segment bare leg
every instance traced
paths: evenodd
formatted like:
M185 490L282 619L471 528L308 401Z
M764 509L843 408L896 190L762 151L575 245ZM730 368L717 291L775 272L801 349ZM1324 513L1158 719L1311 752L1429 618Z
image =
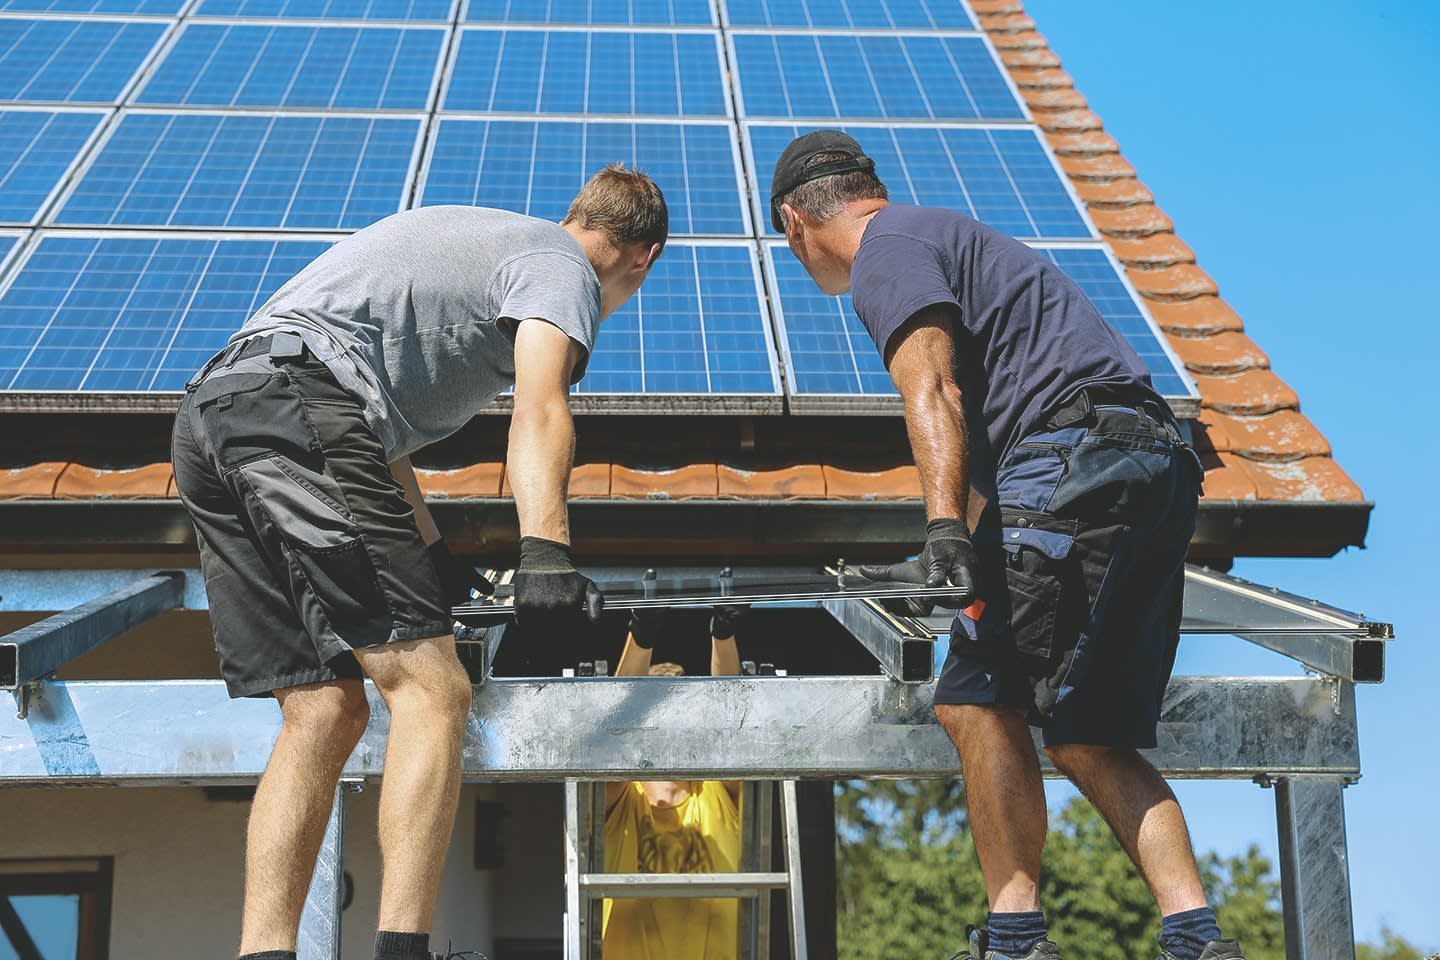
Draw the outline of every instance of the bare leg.
M960 756L973 835L992 913L1038 911L1041 858L1048 824L1044 791L1038 758L1023 714L1005 707L937 705L936 715L956 746Z
M1194 857L1185 818L1172 791L1156 770L1136 750L1077 745L1050 746L1046 751L1059 770L1071 779L1100 812L1148 885L1163 915L1207 906L1207 902Z
M345 762L366 728L368 713L363 686L359 681L349 680L307 685L275 692L284 717L282 729L257 790L248 823L246 868L241 953L295 949L299 922L340 773Z
M453 637L445 636L357 650L357 658L387 703L391 716L379 813L382 877L379 930L428 933L458 804L461 750L465 722L470 710L472 687L456 655Z

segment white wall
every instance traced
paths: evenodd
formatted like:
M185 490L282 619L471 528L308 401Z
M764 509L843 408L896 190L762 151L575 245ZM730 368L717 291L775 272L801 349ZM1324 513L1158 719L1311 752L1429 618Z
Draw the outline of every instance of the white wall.
M211 802L200 788L11 788L0 789L0 858L113 856L115 865L110 944L112 960L233 957L239 936L244 831L248 802ZM456 830L446 863L431 948L442 949L449 938L457 949L481 950L492 956L496 937L559 937L563 905L562 806L559 786L467 786L463 790ZM344 915L342 938L344 960L371 960L378 898L377 788L371 785L363 794L349 797L344 864L354 880L354 901ZM477 871L474 867L475 802L482 797L502 800L509 814L502 826L507 863L498 871Z

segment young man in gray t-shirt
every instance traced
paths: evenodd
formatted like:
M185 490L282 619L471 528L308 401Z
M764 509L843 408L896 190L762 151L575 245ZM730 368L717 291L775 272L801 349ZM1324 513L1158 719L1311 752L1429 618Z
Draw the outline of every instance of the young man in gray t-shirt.
M195 524L221 670L232 696L275 696L283 713L283 727L255 797L248 833L241 957L255 960L294 960L299 919L338 776L369 720L363 678L373 680L391 715L379 825L383 868L376 960L429 960L428 933L458 799L461 748L472 688L455 651L450 606L493 588L477 572L448 553L420 492L409 458L415 450L455 432L500 392L515 387L506 469L520 521L521 557L514 585L518 620L541 636L570 629L583 615L598 616L599 592L574 566L565 502L575 443L567 391L584 373L600 321L635 294L664 246L669 220L662 192L646 175L617 166L604 169L584 186L561 225L481 207L430 207L396 214L336 244L283 286L192 380L177 415L172 453L178 490Z

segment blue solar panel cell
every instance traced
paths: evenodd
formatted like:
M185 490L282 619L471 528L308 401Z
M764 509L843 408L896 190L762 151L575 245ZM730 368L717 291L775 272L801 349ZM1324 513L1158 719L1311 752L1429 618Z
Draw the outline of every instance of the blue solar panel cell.
M3 268L10 256L16 249L21 239L19 235L9 234L0 234L0 268Z
M585 115L728 116L728 106L715 35L709 32L681 33L664 32L509 30L471 28L464 31L445 97L445 109L453 111Z
M88 13L120 15L174 16L184 4L184 0L0 0L0 11L15 13Z
M1019 120L1025 114L982 38L961 36L732 33L744 113L748 118L773 117L861 120Z
M95 103L116 103L165 31L165 23L104 20L34 19L0 19L0 101Z
M44 205L58 187L105 114L93 111L48 111L10 110L0 112L0 130L4 130L4 138L0 140L0 223L32 224Z
M975 26L959 0L797 0L724 0L729 24L733 26L816 28L974 30Z
M360 228L404 207L420 125L419 120L332 116L246 114L146 113L126 114L65 202L54 222L70 225L110 225L319 229Z
M710 25L714 22L709 0L470 0L466 13L466 21L520 24Z
M275 289L328 246L328 241L307 241L158 237L97 237L52 235L43 237L0 297L0 312L7 318L0 330L0 387L14 390L177 391Z
M767 244L767 258L776 296L791 393L801 396L895 396L894 386L869 335L855 315L850 296L830 297L823 294L782 242ZM1176 363L1165 350L1158 330L1146 319L1137 301L1104 249L1036 247L1075 280L1101 313L1127 340L1147 365L1157 390L1168 398L1193 397L1193 391Z
M172 105L413 110L426 110L437 78L437 67L447 32L438 28L271 26L192 23L186 27L137 98L139 104Z
M695 245L669 244L637 296L604 322L586 377L575 391L581 394L775 395L780 390L760 288L754 250L751 245Z
M877 174L885 183L893 200L947 208L962 212L1014 236L1024 238L1086 238L1094 236L1036 132L1025 128L879 126L845 128L875 161ZM746 132L753 158L760 219L769 233L769 192L775 161L791 139L811 128L788 125L746 124Z
M608 163L620 162L647 170L666 192L672 235L744 235L749 233L732 126L728 124L695 124L557 121L485 120L444 118L438 124L421 194L423 204L465 204L501 208L551 220L562 220L571 200L588 177Z
M443 22L450 19L454 0L203 0L198 11L201 16L218 17L305 19L398 20Z

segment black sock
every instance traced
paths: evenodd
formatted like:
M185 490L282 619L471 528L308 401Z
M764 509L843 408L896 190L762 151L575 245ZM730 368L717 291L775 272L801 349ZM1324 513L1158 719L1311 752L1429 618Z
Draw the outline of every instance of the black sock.
M1221 934L1212 909L1208 906L1168 915L1163 918L1161 938L1164 950L1179 960L1197 960L1208 942L1221 939Z
M297 960L297 955L295 951L275 950L271 951L265 951L247 954L239 956L236 960Z
M988 915L987 928L989 936L988 949L1009 957L1023 957L1039 942L1048 938L1048 929L1042 911L1028 912L998 913L992 912Z
M429 933L377 931L375 942L375 960L430 960L429 948Z

